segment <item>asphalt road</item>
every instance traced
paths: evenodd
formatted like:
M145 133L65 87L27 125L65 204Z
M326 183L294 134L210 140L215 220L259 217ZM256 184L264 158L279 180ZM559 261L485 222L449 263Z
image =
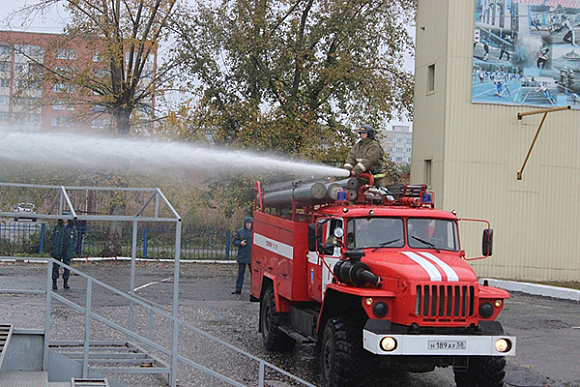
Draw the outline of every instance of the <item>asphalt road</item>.
M232 264L199 264L182 262L180 273L179 316L183 321L303 379L315 385L319 385L319 371L316 352L313 345L300 345L290 354L269 353L264 350L257 327L259 303L249 302L249 275L242 295L232 295L237 267ZM499 319L508 333L517 337L517 356L508 358L506 386L536 387L580 387L579 347L580 343L580 303L512 293L512 299L508 301ZM180 353L199 364L225 374L245 386L257 386L258 363L196 333L181 329L179 339ZM137 264L135 283L137 295L167 308L171 308L173 297L173 265L164 263ZM42 296L5 295L0 295L0 323L17 321L20 328L39 328L43 321L44 305ZM46 281L46 272L42 265L0 263L0 288L25 287L31 289L43 289ZM446 387L454 386L452 370L448 368L425 374L391 373L386 378L369 380L366 385L425 387L431 386ZM130 264L126 262L75 263L76 268L109 285L128 293L130 284ZM51 340L80 339L84 336L84 316L59 303L53 305L51 323ZM121 298L98 286L93 286L92 310L121 324L128 321L127 304ZM179 367L179 386L224 386L228 385L189 367ZM167 378L156 375L143 376L121 375L115 378L134 387L166 386ZM57 293L84 306L86 295L84 278L73 276L70 281L71 290L59 289ZM169 345L171 337L171 324L155 317L153 335L155 341ZM92 338L123 340L123 337L100 323L92 322ZM275 372L266 372L266 386L283 387L298 385ZM142 309L135 308L135 331L147 332L149 317Z

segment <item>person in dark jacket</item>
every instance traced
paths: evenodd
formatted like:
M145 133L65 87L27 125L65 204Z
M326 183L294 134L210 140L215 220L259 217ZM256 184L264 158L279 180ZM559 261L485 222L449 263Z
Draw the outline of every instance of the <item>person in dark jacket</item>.
M244 227L238 230L235 235L232 242L234 245L238 247L237 261L238 265L238 274L233 294L241 294L245 273L245 267L248 266L248 270L251 270L251 254L253 231L253 218L247 216L244 220Z
M76 249L78 236L77 231L73 223L68 221L68 219L59 219L57 224L52 231L50 238L50 252L51 256L67 265L69 265ZM57 281L59 274L60 265L56 263L53 263L52 272L52 288L57 290ZM70 274L70 270L64 267L63 277L64 283L63 285L66 290L70 288L68 281Z
M360 127L358 131L361 139L353 146L348 155L344 167L351 172L351 177L367 171L373 175L377 186L382 185L385 175L383 165L384 151L378 140L375 139L375 130L370 126L365 124Z

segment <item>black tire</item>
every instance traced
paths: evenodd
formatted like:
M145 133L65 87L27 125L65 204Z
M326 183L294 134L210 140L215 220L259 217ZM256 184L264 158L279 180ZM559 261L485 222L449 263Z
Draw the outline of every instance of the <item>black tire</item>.
M369 364L370 356L362 347L362 324L350 317L341 316L330 319L327 323L325 327L320 351L321 377L324 387L353 387L361 385L368 373L367 365Z
M505 368L506 362L504 357L488 356L474 356L469 358L468 370L454 369L455 380L457 387L504 387Z
M295 348L296 341L287 335L279 329L284 316L284 314L276 312L275 300L273 288L270 287L266 289L262 298L260 309L261 313L260 319L262 338L265 348L270 351L283 352L290 352Z

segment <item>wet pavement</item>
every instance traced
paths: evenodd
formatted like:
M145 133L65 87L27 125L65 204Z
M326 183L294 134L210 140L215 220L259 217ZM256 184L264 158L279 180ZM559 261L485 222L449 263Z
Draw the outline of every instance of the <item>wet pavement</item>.
M320 385L317 355L313 345L300 345L290 354L269 353L264 350L258 328L259 303L249 301L249 273L241 295L232 295L237 269L236 264L203 264L181 262L179 279L179 318L188 324L270 363L315 385ZM507 332L517 337L518 350L516 358L508 358L505 386L521 386L580 387L578 352L580 341L580 303L514 293L499 318ZM179 332L179 353L202 366L223 374L246 386L258 386L258 362L189 329L181 328ZM173 264L154 262L150 263L137 263L135 274L136 295L168 309L169 315L173 299ZM16 322L19 328L41 328L44 320L44 296L0 294L0 322ZM367 381L366 386L454 387L453 370L446 368L423 374L412 374L394 371ZM44 289L46 285L46 267L41 264L31 264L0 262L0 288ZM129 292L131 271L130 262L74 262L74 267L102 282L125 292ZM58 302L54 302L51 315L51 340L81 340L84 336L84 315ZM123 326L128 326L130 308L124 299L100 286L93 284L91 303L92 311ZM170 348L172 326L169 320L159 316L151 317L142 306L134 306L134 331L146 337L151 333L152 340ZM188 366L180 365L178 373L179 386L225 386L229 385ZM131 387L167 386L167 377L156 375L115 375L114 378ZM86 280L76 275L70 278L71 290L58 289L57 293L80 305L84 305L86 298ZM94 320L91 324L91 340L126 340L125 336ZM273 387L300 386L277 372L267 370L266 385ZM159 354L159 358L170 361L165 355Z

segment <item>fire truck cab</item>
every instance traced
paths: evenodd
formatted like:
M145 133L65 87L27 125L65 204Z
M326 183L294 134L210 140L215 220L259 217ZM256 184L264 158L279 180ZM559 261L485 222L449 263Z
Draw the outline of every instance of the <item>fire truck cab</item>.
M505 356L515 356L516 339L506 334L496 319L509 295L506 291L480 284L460 245L458 219L455 214L434 208L431 195L423 186L397 185L378 189L369 174L367 185L355 178L334 183L319 181L285 183L267 187L257 184L252 257L252 299L260 301L260 329L266 349L273 351L291 351L297 342L314 342L320 353L322 384L334 387L358 386L372 370L396 366L410 372L432 371L437 367L453 367L457 386L501 387L505 373ZM488 224L483 233L482 248L484 257L491 255L493 234Z

